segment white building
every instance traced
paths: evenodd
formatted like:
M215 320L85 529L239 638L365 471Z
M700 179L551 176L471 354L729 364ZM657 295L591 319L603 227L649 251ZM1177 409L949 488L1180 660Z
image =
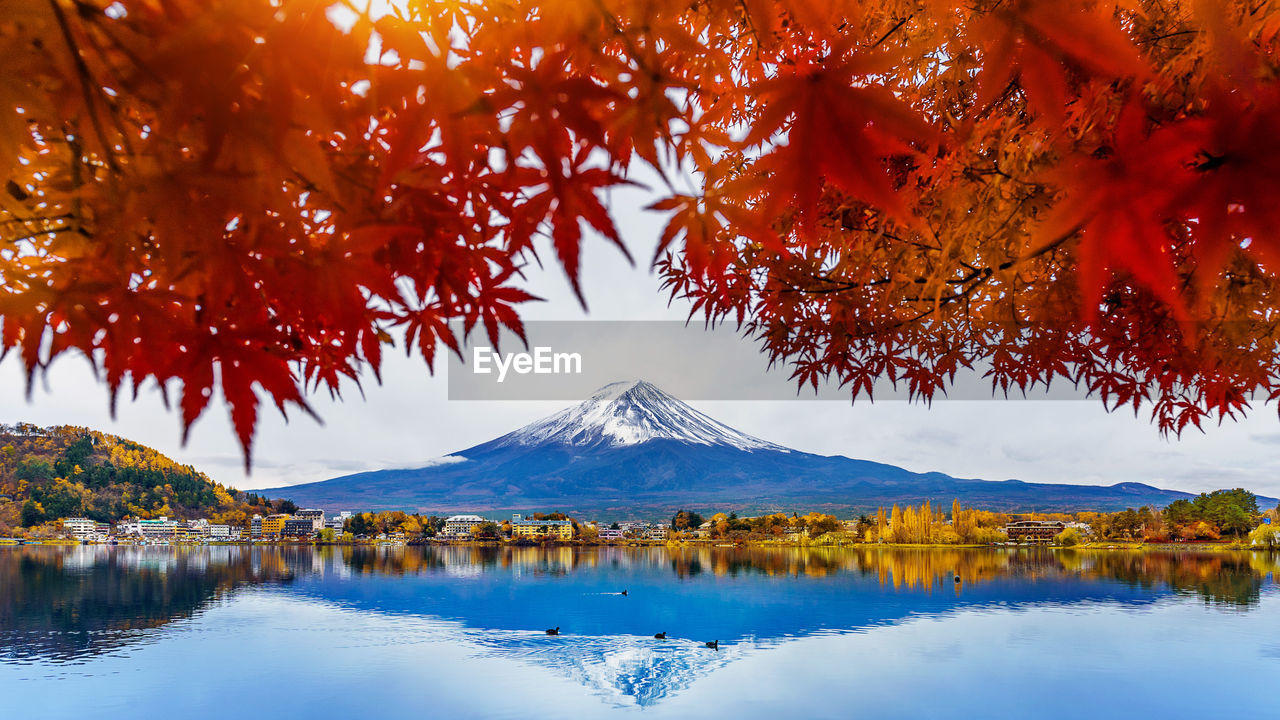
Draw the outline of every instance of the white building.
M176 520L169 520L165 515L159 518L151 520L140 520L139 524L141 528L143 536L148 538L163 539L173 538L176 534L178 523Z
M338 515L330 518L324 522L325 528L331 529L340 534L344 531L345 523L353 514L349 511L341 511Z
M598 531L598 538L602 540L616 540L623 539L625 531L619 528L617 529L609 527L601 527Z
M464 514L462 515L456 515L446 518L442 535L448 537L462 538L471 536L473 527L488 521L481 516L470 514Z
M62 523L64 530L73 538L79 540L105 540L109 533L109 526L104 523L99 523L86 518L79 517L63 519Z
M178 525L177 521L171 520L163 516L153 520L141 520L137 519L121 521L117 526L118 535L139 537L149 540L172 539L176 536Z
M225 542L239 540L241 535L240 528L233 528L232 526L223 524L210 524L207 526L208 532L207 536L210 541L219 542Z
M323 509L301 509L292 514L292 520L310 520L312 523L312 531L319 531L325 527L325 517Z
M669 529L668 525L659 523L651 526L645 531L644 536L646 539L653 540L664 540L667 538Z

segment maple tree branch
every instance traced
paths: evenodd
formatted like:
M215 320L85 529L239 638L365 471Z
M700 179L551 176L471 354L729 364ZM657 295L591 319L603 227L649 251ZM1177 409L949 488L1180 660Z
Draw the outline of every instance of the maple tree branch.
M900 20L874 43L871 45L871 49L877 48L882 44L890 37L903 27L913 16L913 14L909 14Z
M1018 79L1015 74L1008 82L999 94L985 107L974 113L974 120L984 120L997 107L1004 103L1011 93L1015 91L1018 87Z
M638 68L648 74L652 75L654 80L659 80L658 76L646 66L641 59L639 49L624 29L617 17L604 5L602 0L595 0L595 5L601 13L612 25L615 31L621 38L631 55L633 60Z
M14 181L11 179L5 183L5 191L12 197L19 202L25 202L30 196L27 192ZM6 211L14 217L14 221L19 222L33 222L39 219L34 217L23 217L19 215L11 210Z
M121 42L109 28L109 24L97 22L101 17L108 17L101 13L97 13L88 16L88 20L97 31L107 38L115 49L125 55L135 66L153 79L161 83L165 82L164 76L157 72L126 44Z
M941 247L903 237L894 233L882 232L882 236L891 240L934 252L941 252Z
M82 177L83 157L83 150L78 139L72 139L72 134L67 134L67 141L69 149L72 155L70 168L72 187L77 190L85 183ZM78 191L72 198L70 212L73 224L76 228L83 228L83 201Z
M811 276L814 281L832 283L833 287L821 288L810 288L794 287L785 288L779 293L797 293L809 295L819 295L836 293L851 290L887 284L892 282L892 278L883 278L862 283L850 282L843 282L820 276Z
M754 49L756 58L759 58L761 43L759 35L751 16L750 11L744 0L740 0L739 5L743 12L743 17L746 23L747 27L755 41Z
M1005 218L987 237L988 241L994 240L996 236L1004 230L1018 213L1029 198L1025 196L1020 199L1012 210L1008 214ZM1007 267L1000 267L1001 270L1007 269Z
M941 305L934 305L934 306L920 312L912 317L906 318L902 318L896 321L865 332L855 334L846 332L846 337L852 339L864 340L865 339L875 337L887 331L897 330L901 328L915 323L933 314Z
M1188 34L1198 34L1200 30L1181 30L1167 33L1135 41L1139 44L1155 43L1165 39Z
M1074 227L1059 237L1047 242L1043 243L1039 246L1019 256L1012 264L1018 264L1026 260L1032 259L1052 250L1058 247L1073 237L1083 228L1082 224Z
M290 168L296 182L307 192L322 196L330 202L337 211L344 213L348 210L338 199L323 191L312 181L295 168Z
M974 166L966 166L965 171L977 176L996 175L1003 177L1009 180L1023 185L1036 186L1037 183L1021 179L1013 176L1002 170L997 163L993 163L991 168L981 168Z
M547 243L577 289L584 220L607 234L622 219L596 184L564 177L597 160L612 175L633 158L653 157L667 188L688 183L696 220L671 220L663 236L687 236L656 259L664 290L707 322L762 328L772 363L795 359L799 378L854 380L855 396L881 374L929 397L958 363L1013 351L996 375L998 389L1061 376L1082 383L1113 406L1126 398L1158 402L1161 433L1203 410L1235 411L1238 393L1280 390L1276 334L1227 324L1276 309L1277 279L1236 258L1199 260L1198 249L1267 233L1267 176L1223 226L1191 219L1221 215L1222 198L1239 194L1225 164L1248 155L1264 166L1274 153L1264 134L1230 131L1274 116L1276 78L1221 73L1211 56L1225 50L1232 64L1265 61L1273 0L1247 0L1226 48L1191 33L1201 0L1153 0L1139 13L1062 12L1049 1L860 2L858 17L803 11L804 0L587 1L587 25L558 21L558 3L536 0L513 6L549 32L511 33L507 0L472 0L392 9L405 30L450 58L392 72L367 56L375 25L368 0L327 0L356 14L338 23L319 21L315 8L269 0L217 3L177 0L104 10L107 0L35 0L42 22L0 25L60 79L37 87L51 102L27 102L2 131L26 167L0 185L0 246L9 294L30 305L45 288L84 288L113 303L144 287L176 294L181 305L127 314L126 329L92 316L79 322L142 343L116 346L79 331L66 340L100 352L113 395L130 375L183 385L183 425L189 427L211 402L217 370L247 457L260 393L282 405L379 363L371 338L385 318L429 364L452 336L447 320L518 322L506 287ZM1171 253L1126 252L1109 259L1126 281L1089 277L1070 256L1088 254L1094 231L1164 233L1170 220L1183 226ZM197 167L200 133L237 93L254 101L258 116L220 129L237 153L234 172L211 179ZM1134 228L1106 228L1098 212L1164 198L1156 179L1175 176L1199 192L1169 214L1136 212ZM1103 175L1073 161L1133 102L1134 134L1114 133L1121 172ZM18 347L29 373L66 349L38 343L51 318L23 309ZM328 140L283 171L263 132L285 127ZM220 69L239 55L253 78L228 94L172 91L222 81ZM1178 334L1169 305L1204 299L1208 320ZM369 224L377 232L348 259L325 236ZM379 170L423 172L421 187L378 191ZM791 141L798 161L757 177L761 157ZM1069 199L1084 190L1110 203L1086 216ZM317 290L284 275L313 265L327 282ZM1193 134L1154 135L1188 117L1217 141ZM297 196L317 184L334 194L302 212ZM876 208L891 192L912 195L899 217ZM793 223L782 208L811 202L816 221ZM445 122L451 138L438 155L420 149ZM308 46L329 50L314 62L292 62L287 54ZM265 212L280 231L252 233L246 219ZM255 100L276 92L306 95L302 105ZM177 343L225 329L235 331L193 349ZM1225 92L1187 109L1207 81ZM93 262L80 259L86 230L96 233ZM845 206L824 201L827 188L860 199ZM104 186L133 195L128 213ZM231 231L199 217L239 217ZM706 210L714 192L730 213ZM216 29L191 43L191 30Z
M984 268L982 272L977 274L976 281L967 287L953 294L944 296L927 296L905 297L900 299L905 302L927 302L944 305L968 298L977 288L986 283L993 274L992 268ZM963 282L970 282L976 278L971 273Z
M102 148L108 165L112 171L119 172L111 146L108 142L105 131L98 113L91 84L93 83L93 76L78 47L65 14L57 0L48 0L56 17L63 37L78 73L83 97L89 117Z
M73 216L70 214L63 214L54 216L42 217L22 218L17 216L4 220L0 220L0 225L22 225L24 230L31 230L30 225L38 223L43 223L60 222L70 220Z
M135 154L127 131L118 106L120 101L119 97L108 95L109 99L104 103L113 106L113 111L109 113L113 123L120 136L120 140L127 157ZM90 42L89 47L97 55L108 74L114 77L116 83L122 90L129 85L126 80L114 66L107 54L98 42ZM93 27L103 30L95 22ZM114 39L108 35L108 39L115 43Z
M77 228L70 225L65 226L45 229L29 233L25 235L12 238L6 238L4 242L13 243L17 243L37 238L46 235L52 235L72 231L77 231Z
M858 289L885 285L894 282L894 278L881 278L864 282L841 281L820 275L810 275L810 280L831 284L829 288L806 288L793 286L779 291L781 293L796 293L808 295L823 295ZM1015 265L1015 261L1007 261L996 266L976 267L962 261L960 262L971 271L962 277L940 281L946 285L962 285L974 284L952 296L946 296L942 301L949 302L967 296L979 285L984 283L997 272L1009 269ZM919 276L905 282L922 285L929 283L929 277ZM932 301L936 298L906 297L904 301L916 302L926 300ZM974 279L980 282L973 283Z

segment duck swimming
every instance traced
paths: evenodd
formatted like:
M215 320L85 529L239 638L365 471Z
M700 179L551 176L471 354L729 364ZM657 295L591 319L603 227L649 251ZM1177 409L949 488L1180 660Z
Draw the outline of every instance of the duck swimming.
M551 629L548 629L545 631L546 635L558 635L560 630L559 626Z
M667 635L666 631L655 634L654 637L655 639L659 639L663 640L667 639Z
M708 641L704 643L705 647L712 649L718 650L718 639L713 641Z

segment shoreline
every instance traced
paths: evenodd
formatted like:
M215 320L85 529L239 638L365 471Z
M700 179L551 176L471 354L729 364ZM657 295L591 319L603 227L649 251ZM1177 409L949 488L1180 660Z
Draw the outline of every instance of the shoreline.
M860 542L836 543L820 543L774 540L757 540L734 543L715 540L630 540L622 542L575 541L518 542L506 540L363 540L352 542L294 541L140 542L108 542L59 539L35 540L16 538L0 538L0 547L39 546L168 547L236 546L289 547L420 547L431 546L537 548L643 548L790 549L795 548L833 550L857 549L916 550L971 550L975 549L1006 550L1044 549L1058 551L1101 551L1124 552L1165 551L1212 552L1269 552L1268 548L1236 542L1202 543L1162 543L1119 541L1083 543L1071 546L1060 546L1043 543L957 544L870 543Z

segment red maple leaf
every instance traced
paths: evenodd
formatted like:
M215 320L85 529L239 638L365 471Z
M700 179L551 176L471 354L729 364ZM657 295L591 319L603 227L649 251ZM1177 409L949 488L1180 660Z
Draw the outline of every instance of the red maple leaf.
M804 217L812 214L826 180L847 193L905 220L908 207L889 176L883 161L890 156L911 155L934 140L935 134L923 116L870 77L888 61L882 56L841 61L830 57L813 61L800 61L781 69L776 77L760 82L754 89L764 109L742 144L747 147L761 145L785 135L785 145L777 145L763 156L756 166L772 175L766 214L776 214L788 205L794 205Z

